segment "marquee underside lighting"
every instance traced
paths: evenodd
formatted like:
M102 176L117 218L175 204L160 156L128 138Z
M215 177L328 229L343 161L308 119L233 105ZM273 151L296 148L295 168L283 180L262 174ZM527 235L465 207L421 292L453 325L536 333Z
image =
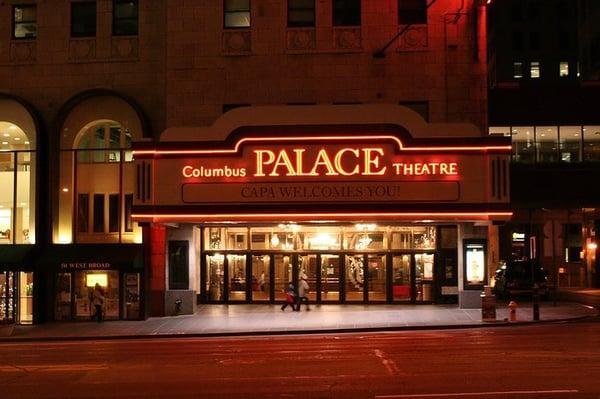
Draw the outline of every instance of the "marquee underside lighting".
M312 213L277 213L215 214L179 213L168 214L164 213L148 214L133 214L132 218L137 221L146 222L189 221L251 221L296 220L310 221L327 220L393 219L428 220L458 219L465 220L480 220L507 219L512 217L513 212L382 212L322 213Z
M330 141L362 141L389 140L395 142L401 151L414 151L419 152L426 151L430 152L453 151L473 151L477 152L496 151L511 151L512 146L443 146L421 147L405 147L399 138L391 135L345 135L343 136L303 136L269 137L255 137L243 138L237 141L233 148L193 150L183 149L132 150L133 155L203 155L232 154L238 153L240 148L244 143L289 142Z

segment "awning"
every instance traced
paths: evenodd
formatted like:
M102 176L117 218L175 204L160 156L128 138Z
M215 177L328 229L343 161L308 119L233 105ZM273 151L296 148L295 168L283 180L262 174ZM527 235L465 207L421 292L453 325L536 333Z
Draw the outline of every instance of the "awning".
M24 244L22 245L19 244L15 245L0 245L0 270L27 271L32 271L34 268L35 245L29 244Z
M62 270L87 270L102 269L106 270L137 269L143 269L144 265L143 254L143 245L139 244L75 244L73 245L51 245L38 259L38 266L41 267Z

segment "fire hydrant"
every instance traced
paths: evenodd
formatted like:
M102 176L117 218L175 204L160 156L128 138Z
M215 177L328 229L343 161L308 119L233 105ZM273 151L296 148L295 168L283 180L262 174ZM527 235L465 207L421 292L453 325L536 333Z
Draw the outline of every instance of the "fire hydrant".
M509 305L508 303L509 313L509 321L516 321L516 310L518 306L516 302L514 301L510 301Z

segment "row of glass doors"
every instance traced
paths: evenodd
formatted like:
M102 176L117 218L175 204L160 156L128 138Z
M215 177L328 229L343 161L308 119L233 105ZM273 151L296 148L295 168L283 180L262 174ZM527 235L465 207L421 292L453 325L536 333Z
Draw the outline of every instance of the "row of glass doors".
M24 272L0 271L0 324L5 323L13 323L28 324L33 321L33 272Z
M434 298L433 288L434 276L434 253L365 254L358 253L239 253L219 254L215 253L206 255L202 266L203 272L202 297L205 302L277 302L285 300L285 293L289 284L297 285L299 279L304 275L309 285L309 300L317 303L390 302L432 302Z

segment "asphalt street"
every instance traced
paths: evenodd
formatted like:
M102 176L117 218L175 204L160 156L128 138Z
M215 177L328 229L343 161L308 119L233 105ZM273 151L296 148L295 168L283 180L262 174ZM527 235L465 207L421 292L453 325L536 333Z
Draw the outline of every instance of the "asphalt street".
M600 398L600 322L586 322L509 327L363 334L348 334L245 337L212 339L190 338L8 343L0 343L0 398L346 398L377 398L381 399L408 398L559 398Z

